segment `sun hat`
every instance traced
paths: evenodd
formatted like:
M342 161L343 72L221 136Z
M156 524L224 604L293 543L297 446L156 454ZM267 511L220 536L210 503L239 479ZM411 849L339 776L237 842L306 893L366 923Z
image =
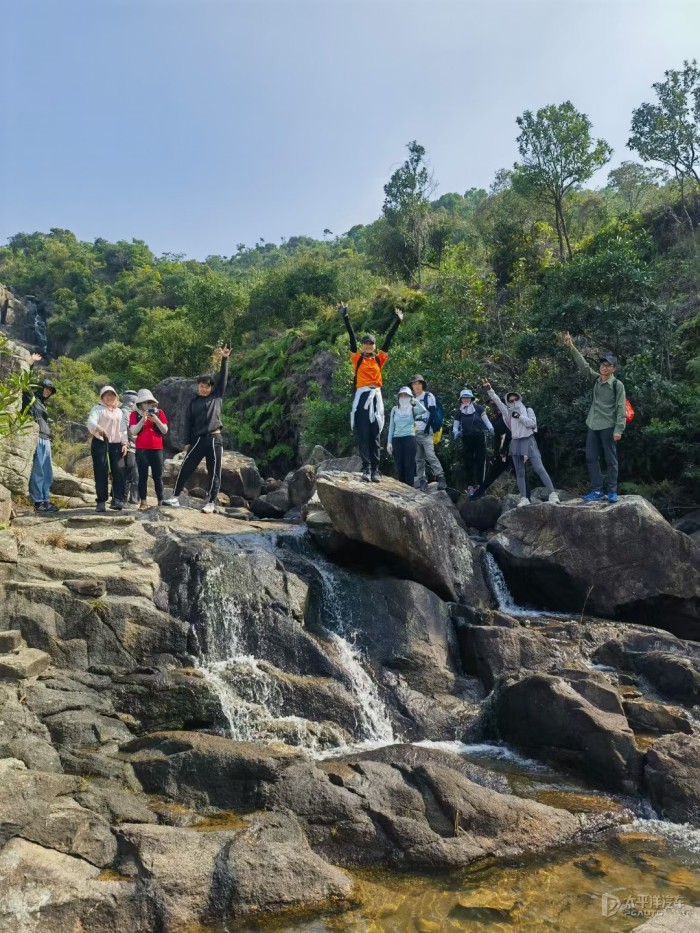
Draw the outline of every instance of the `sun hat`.
M410 387L406 386L404 386L399 389L397 395L405 394L410 396L413 397L413 393Z
M471 389L465 388L461 390L459 397L462 398L475 398L474 394Z
M114 387L110 385L105 385L100 391L100 399L102 399L105 394L109 392L114 393L118 398L118 393Z
M136 398L136 404L139 405L148 402L152 402L158 406L158 401L153 395L150 390L146 389L142 389L137 392Z

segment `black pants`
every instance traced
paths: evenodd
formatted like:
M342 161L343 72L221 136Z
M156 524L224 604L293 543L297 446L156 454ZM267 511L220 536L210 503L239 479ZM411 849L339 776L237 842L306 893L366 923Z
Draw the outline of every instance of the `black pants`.
M208 490L207 497L209 502L215 502L220 488L221 478L223 443L221 435L202 435L195 440L183 462L178 476L173 494L176 497L181 493L185 485L205 457L206 459Z
M108 476L110 471L112 476L112 493L115 501L123 501L125 494L125 460L121 452L122 445L118 443L110 443L93 437L91 445L91 451L96 490L97 503L106 502L108 497Z
M399 481L412 487L414 482L416 467L416 452L417 444L414 436L407 436L405 437L394 437L392 443L396 474Z
M479 486L484 480L486 457L486 445L484 432L470 435L463 435L462 440L465 475L465 482L467 486Z
M613 438L615 428L609 428L598 430L588 429L586 445L586 461L592 490L603 491L603 481L600 464L601 455L603 456L606 466L606 483L608 492L617 492L618 478L618 467L617 444Z
M147 497L148 472L150 467L153 478L158 503L162 502L164 495L162 476L163 472L163 449L136 449L136 462L138 469L138 493L140 501L145 501Z
M137 460L135 451L128 450L125 460L125 495L128 500L133 503L136 501L139 481L139 474L137 466Z
M380 462L380 433L377 421L370 421L370 412L360 404L356 410L354 424L359 453L362 460L363 469L377 470Z

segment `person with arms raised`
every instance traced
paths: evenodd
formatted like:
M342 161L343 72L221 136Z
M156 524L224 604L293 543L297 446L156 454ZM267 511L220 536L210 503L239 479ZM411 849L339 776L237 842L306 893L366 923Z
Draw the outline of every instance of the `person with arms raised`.
M207 501L201 511L205 513L213 513L221 481L222 457L223 451L221 409L228 378L228 365L231 349L226 345L220 350L221 362L218 376L204 374L197 377L197 389L187 408L185 421L186 455L182 463L171 498L164 500L163 504L174 507L180 507L179 497L185 485L202 461L206 458L208 488Z
M350 340L350 359L355 373L355 391L351 413L351 428L355 433L362 462L362 477L364 481L379 482L380 438L385 419L383 400L381 390L383 382L382 370L387 360L389 347L399 325L403 319L403 313L399 308L394 309L395 319L384 338L381 349L377 351L375 337L368 334L362 337L359 351L355 333L345 303L340 303L336 309L343 318Z

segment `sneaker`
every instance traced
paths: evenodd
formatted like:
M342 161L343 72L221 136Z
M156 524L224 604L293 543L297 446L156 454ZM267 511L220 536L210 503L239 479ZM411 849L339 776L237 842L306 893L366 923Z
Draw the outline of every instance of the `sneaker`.
M373 470L371 474L371 482L375 483L379 483L381 481L381 477L378 471L377 470Z
M207 502L201 510L201 512L209 514L214 513L216 508L215 503L211 502Z
M607 498L609 503L614 503L618 501L618 493L616 492L611 491L610 493L609 491Z
M444 474L437 478L437 486L438 490L447 490L447 482Z
M100 513L104 513L106 510L106 503L104 502L98 502L96 505L96 512Z
M124 504L122 500L114 499L110 504L110 510L120 511L124 509Z
M427 492L428 486L428 482L426 478L422 477L419 481L418 487L421 491L426 492Z
M526 497L521 497L517 503L517 507L521 507L526 506L530 504L530 500Z
M361 480L365 482L369 482L370 480L370 470L368 469L363 469L363 470L361 474Z
M149 507L146 500L143 500L139 502L138 507L138 511L145 511L149 510Z
M560 504L561 500L557 492L553 491L548 497L548 502L555 504Z
M162 503L163 505L175 508L180 508L181 504L178 497L172 497L163 500Z
M592 490L587 494L582 497L583 502L591 502L600 501L606 498L604 494L601 490Z
M42 502L35 502L34 505L34 511L38 513L42 513L46 512L46 503Z

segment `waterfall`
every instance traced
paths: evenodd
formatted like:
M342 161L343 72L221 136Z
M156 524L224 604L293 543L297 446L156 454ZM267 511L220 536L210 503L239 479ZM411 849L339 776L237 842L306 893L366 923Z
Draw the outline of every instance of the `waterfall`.
M243 610L223 586L222 566L209 571L202 603L205 617L209 620L206 649L200 662L203 673L219 698L231 738L247 741L285 741L305 747L315 758L350 750L341 730L284 713L284 701L275 678L265 669L266 659L252 656L246 648ZM345 625L342 601L332 566L323 558L315 553L303 556L311 567L320 588L324 637L331 643L339 666L343 670L345 686L357 702L356 744L352 748L389 744L395 741L391 720L374 681L363 665L362 653L356 642L356 634ZM281 555L272 535L249 535L243 542L243 550L261 548L278 558L292 554ZM286 539L298 538L300 534L292 532Z
M543 617L550 618L571 618L570 614L547 610L541 610L523 607L516 603L509 589L502 571L492 554L485 550L483 556L488 584L497 604L499 610L511 616L533 618Z

